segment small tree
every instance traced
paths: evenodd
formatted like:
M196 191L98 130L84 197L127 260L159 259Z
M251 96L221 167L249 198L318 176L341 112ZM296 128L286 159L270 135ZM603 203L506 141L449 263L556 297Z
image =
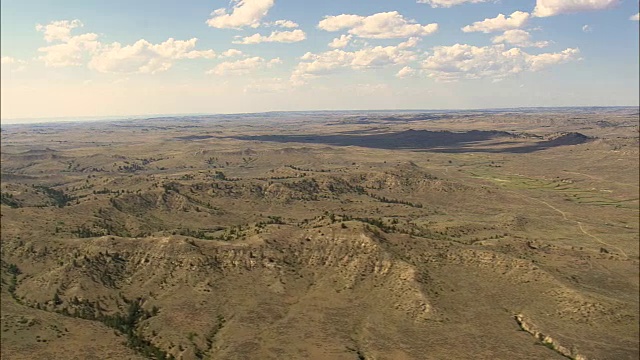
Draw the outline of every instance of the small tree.
M56 291L55 295L54 293L54 297L53 299L54 305L58 305L62 304L62 301L60 297L59 296L58 291Z

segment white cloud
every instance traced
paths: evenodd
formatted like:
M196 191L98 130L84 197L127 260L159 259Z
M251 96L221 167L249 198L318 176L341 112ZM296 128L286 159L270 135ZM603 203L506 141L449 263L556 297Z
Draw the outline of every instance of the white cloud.
M421 40L421 38L417 37L412 37L403 42L398 44L398 48L402 49L406 49L416 47Z
M325 16L325 18L319 22L318 27L319 28L326 31L336 31L351 27L352 28L357 26L362 23L362 22L365 17L357 15L342 14L335 16Z
M460 5L466 3L481 3L490 1L492 0L418 0L417 3L421 3L428 4L432 7L435 8L441 7L448 8L453 6Z
M223 8L218 9L211 13L212 18L208 19L206 23L211 27L216 28L228 28L239 29L248 26L255 28L259 26L262 18L266 16L268 12L274 5L274 0L232 0L233 6L230 12L227 9Z
M362 38L379 39L402 38L417 36L425 36L435 33L438 29L438 24L434 23L425 25L416 24L414 20L408 20L396 11L379 13L369 16L350 15L345 14L334 16L327 16L319 22L318 28L327 31L336 31L349 28L348 33Z
M348 68L358 70L385 67L391 65L405 65L410 62L416 60L417 56L415 52L407 49L407 47L416 44L411 40L395 46L384 46L369 47L351 52L337 49L317 54L308 52L300 58L302 60L293 71L291 78L292 82L298 84L303 83L307 80L321 75L333 73L339 70Z
M46 67L53 67L76 66L82 65L85 55L94 51L101 45L98 41L98 35L94 33L87 33L75 36L70 35L72 30L84 26L80 20L76 19L71 21L67 20L53 21L46 25L37 24L35 28L38 32L43 32L45 41L50 42L61 42L58 44L42 47L37 50L44 54L37 59L44 61Z
M220 76L225 75L244 75L259 69L272 67L277 64L281 64L283 62L278 58L276 58L269 60L259 57L253 57L241 60L224 62L219 64L215 67L206 73Z
M53 21L46 25L36 24L36 30L44 33L44 37L47 42L60 41L66 41L70 39L71 30L75 28L82 27L83 25L81 21L76 19L69 21L70 20Z
M471 25L466 26L462 28L462 32L480 32L487 33L520 28L526 24L530 17L530 13L519 11L514 11L508 18L504 14L500 14L494 18L487 18L482 21L475 22Z
M172 59L194 59L199 58L212 59L216 57L214 50L193 50L198 39L196 37L189 40L175 40L170 38L162 43L155 45L149 44L149 49L160 57Z
M21 60L8 56L2 56L0 59L0 64L3 65L12 65L21 62Z
M98 40L98 35L94 33L87 33L70 37L65 40L62 43L39 48L38 51L44 53L38 59L43 61L47 67L79 66L83 64L86 55L94 52L101 46Z
M558 53L544 53L536 55L529 55L526 57L527 63L530 71L538 71L552 65L565 63L571 61L580 60L579 53L579 49L575 48L568 48Z
M401 78L411 77L415 75L416 74L416 70L415 69L408 66L406 66L397 72L396 77Z
M535 42L531 40L531 36L529 32L523 30L517 29L505 31L502 35L496 36L492 39L492 43L504 43L520 47L534 47L541 48L545 47L549 45L549 41L539 41Z
M10 71L12 72L16 72L23 71L26 67L27 62L23 60L18 59L8 56L2 56L0 59L0 65L5 66L7 66Z
M619 3L619 0L537 0L533 15L537 17L545 17L577 12L586 11L601 10L613 7Z
M579 60L579 50L570 48L558 53L547 53L532 55L525 52L518 48L506 49L503 44L481 47L463 44L457 44L450 46L442 46L434 47L433 54L422 63L422 67L427 75L440 81L453 81L461 79L477 79L481 78L500 79L516 74L529 71L538 71L549 66L576 60Z
M90 68L100 72L109 73L148 73L153 74L168 70L173 64L175 60L182 59L194 59L198 58L213 59L217 55L211 50L191 50L196 46L197 38L193 38L185 41L170 38L164 42L159 44L153 44L143 39L139 40L133 44L124 46L117 42L103 46L97 51L88 64Z
M590 25L585 25L582 27L582 31L586 33L592 32L592 29Z
M265 23L262 25L268 26L272 26L284 28L298 28L299 24L289 20L277 20L277 21Z
M640 21L640 13L636 13L636 14L631 16L629 19L629 20L636 21Z
M335 38L327 45L330 47L335 49L338 48L344 48L348 45L352 38L352 35L346 35L342 34L339 38Z
M44 33L45 40L49 42L57 41L58 43L37 49L44 54L37 59L44 61L45 65L49 67L79 66L84 64L89 58L88 67L99 72L112 73L155 73L168 70L176 60L201 58L212 59L216 57L214 50L194 50L197 40L196 38L182 41L171 38L159 44L153 44L143 39L139 40L133 44L124 46L116 42L109 44L101 43L96 33L88 33L72 36L71 30L83 25L79 20L71 21L54 21L45 26L39 25L35 28Z
M240 40L233 41L234 44L256 44L266 42L291 43L298 42L302 41L306 39L306 34L301 29L297 29L292 31L275 31L270 34L271 35L265 36L257 33L247 37L245 37Z
M221 53L221 57L227 58L228 57L235 57L243 55L243 52L239 50L235 49L229 49Z

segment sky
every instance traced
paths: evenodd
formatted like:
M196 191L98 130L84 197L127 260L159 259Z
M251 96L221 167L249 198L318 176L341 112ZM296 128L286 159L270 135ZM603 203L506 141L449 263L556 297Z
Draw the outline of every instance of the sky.
M38 119L120 116L154 114L189 114L313 110L449 109L550 106L639 106L639 43L638 1L634 0L189 0L132 1L128 0L3 0L0 4L1 41L0 104L2 122Z

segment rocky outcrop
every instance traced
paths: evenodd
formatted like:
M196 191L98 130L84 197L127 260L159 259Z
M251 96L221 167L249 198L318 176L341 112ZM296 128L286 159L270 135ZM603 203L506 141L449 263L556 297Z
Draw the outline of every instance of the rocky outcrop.
M522 330L527 332L543 344L553 350L570 359L577 360L590 360L583 355L579 354L577 348L573 347L569 348L559 343L557 339L555 339L549 335L543 333L534 325L521 314L514 315L516 321Z

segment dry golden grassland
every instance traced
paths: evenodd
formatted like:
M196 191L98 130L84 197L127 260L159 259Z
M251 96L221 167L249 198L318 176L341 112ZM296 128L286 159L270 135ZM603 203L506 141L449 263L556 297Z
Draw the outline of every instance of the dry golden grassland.
M638 109L631 108L533 111L434 113L281 113L2 127L1 241L2 288L1 359L554 359L638 359L639 344Z

